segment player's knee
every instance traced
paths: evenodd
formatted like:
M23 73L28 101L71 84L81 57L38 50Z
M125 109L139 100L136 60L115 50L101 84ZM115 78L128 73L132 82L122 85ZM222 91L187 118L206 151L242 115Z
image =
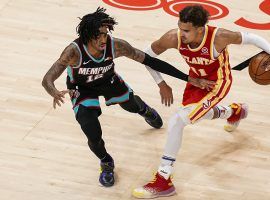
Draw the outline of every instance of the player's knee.
M186 108L184 107L180 107L178 111L175 113L177 114L175 114L179 121L181 121L181 124L182 122L184 126L189 125L187 124L191 124L190 117L189 119L189 114L191 109L187 107Z
M81 123L81 128L89 140L94 141L92 142L99 141L101 139L102 131L99 123L97 122L99 121L89 119L89 120L82 124Z
M182 138L183 130L186 125L187 125L182 118L179 113L180 112L177 112L172 116L171 117L168 124L168 137L171 138L175 138L177 140L181 138Z
M140 101L142 101L139 97L139 100L137 95L133 95L133 93L130 93L129 100L126 102L120 104L121 107L125 110L132 113L138 113L140 109Z
M139 110L137 105L132 103L129 101L128 102L122 103L120 105L123 109L129 112L134 113L138 113Z
M172 115L169 121L169 127L173 127L178 126L185 127L187 124L183 118L180 114L181 113L178 112L174 113L173 117Z

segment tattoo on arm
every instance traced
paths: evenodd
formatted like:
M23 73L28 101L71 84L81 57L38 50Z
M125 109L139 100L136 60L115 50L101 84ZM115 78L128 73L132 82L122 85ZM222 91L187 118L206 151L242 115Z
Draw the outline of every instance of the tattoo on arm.
M134 60L138 62L142 63L145 57L145 53L142 51L133 47L127 42L123 40L115 38L114 42L115 46L115 57L119 57L124 56Z
M54 81L61 75L68 65L73 66L75 66L79 61L79 57L80 59L79 53L76 47L72 44L65 48L60 57L52 66L48 71L43 78L42 85L48 93L52 96L53 96L56 90L57 90L54 84Z

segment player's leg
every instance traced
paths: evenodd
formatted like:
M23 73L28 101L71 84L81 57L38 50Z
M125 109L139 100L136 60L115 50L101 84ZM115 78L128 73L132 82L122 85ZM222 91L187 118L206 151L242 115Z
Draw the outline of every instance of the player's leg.
M192 124L203 118L208 119L214 119L214 111L213 107L223 99L229 90L230 84L230 80L224 80L224 84L222 81L219 86L218 84L213 91L209 92L205 90L202 90L191 85L187 85L184 95L183 100L183 104L186 107L181 107L179 111L172 116L169 122L168 128L168 132L167 141L165 146L164 153L161 159L161 163L155 176L153 181L150 182L142 187L138 188L133 191L133 196L140 198L152 198L162 196L167 196L175 194L175 189L171 181L170 177L173 171L173 163L175 162L177 154L181 146L181 143L184 127L189 124Z
M239 103L238 104L234 103L228 106L222 106L218 103L228 94L230 87L231 83L230 79L224 79L224 81L218 82L217 86L209 93L203 90L197 89L193 86L188 85L185 91L183 100L184 104L189 104L193 102L195 96L196 101L194 102L199 102L198 107L190 114L190 118L192 123L198 120L203 119L212 119L212 116L206 115L205 114L211 107L214 112L213 118L227 119L227 123L224 127L225 130L230 132L235 130L239 124L241 120L247 117L248 113L248 105ZM203 95L204 97L201 101L199 98Z
M248 114L248 105L244 103L233 103L226 107L222 106L217 106L216 109L218 112L219 113L217 117L224 119L227 119L227 123L224 126L224 130L231 132L235 130L239 125L241 120L246 118ZM229 111L230 110L232 111ZM226 114L227 113L229 114Z
M202 119L218 119L216 118L222 119L226 119L227 122L225 126L224 124L224 129L229 132L231 132L235 130L239 125L241 120L246 118L248 114L248 108L247 104L243 103L233 103L228 106L226 106L218 105L212 108L213 116L211 115L205 115L201 117L198 121L199 121Z
M94 109L88 108L82 105L80 105L77 112L76 118L86 136L88 140L88 145L91 150L100 160L101 171L99 179L100 183L104 186L108 187L113 185L114 183L114 162L112 157L108 154L106 150L104 141L102 138L102 130L98 118L100 114L100 109Z
M114 75L103 90L103 97L104 95L106 101L106 105L118 104L124 109L128 111L133 113L137 113L144 117L147 123L153 127L156 128L160 128L163 124L162 120L158 113L157 114L156 110L147 105L139 96L135 95L134 95L132 90L124 81L119 75Z
M175 188L171 180L171 176L173 172L173 165L176 160L177 153L178 153L181 147L182 141L183 131L186 126L191 123L189 116L195 109L197 106L196 105L192 106L182 107L169 119L167 138L163 156L162 156L160 165L154 177L153 181L151 181L142 187L133 190L133 196L140 198L153 198L163 196L170 196L176 194ZM213 109L209 109L209 111L203 116L207 119L213 119L214 113Z
M118 104L125 110L133 113L137 113L144 117L146 122L151 126L155 128L161 128L163 124L162 120L160 116L154 108L152 108L145 103L139 96L133 94L133 92L131 92L129 96L129 100L125 102Z
M182 108L178 111L170 118L168 126L168 130L167 139L165 147L164 153L161 159L161 163L152 181L151 181L142 187L133 190L133 195L137 198L153 198L163 196L170 196L175 194L175 188L171 180L171 175L173 171L173 163L175 162L177 154L181 146L184 127L190 123L190 119L189 121L188 115L191 111L191 107L185 107L187 108Z
M98 118L100 116L101 112L98 96L98 93L94 90L88 90L87 92L83 91L79 91L76 87L72 88L68 88L72 90L70 93L71 99L73 105L73 109L75 113L76 119L80 125L82 130L86 136L88 140L88 145L90 149L100 160L101 171L99 181L102 185L107 187L114 185L114 162L111 156L107 153L104 142L102 138L102 130Z

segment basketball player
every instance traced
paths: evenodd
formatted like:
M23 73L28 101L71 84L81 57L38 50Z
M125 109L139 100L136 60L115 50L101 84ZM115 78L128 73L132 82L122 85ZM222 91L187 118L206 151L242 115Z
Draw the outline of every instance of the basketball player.
M99 181L102 185L108 187L114 185L114 162L112 157L107 153L104 142L102 138L102 130L98 118L101 114L101 110L99 100L99 96L104 96L106 101L107 106L115 104L119 104L125 110L132 113L137 113L145 118L146 122L151 126L158 129L163 125L162 120L158 113L144 102L140 97L134 94L132 90L115 71L113 59L124 56L151 67L156 66L156 71L161 67L171 69L170 74L176 77L190 82L199 87L205 87L210 90L213 86L213 82L206 80L195 79L177 70L167 63L147 55L143 52L131 46L130 44L123 40L115 38L108 34L108 31L112 31L117 22L106 13L104 8L98 8L95 13L88 14L83 17L77 28L78 38L65 48L60 57L53 65L46 74L43 79L42 85L53 98L53 107L61 106L65 94L69 92L72 102L76 118L88 140L88 144L92 152L100 159L101 171ZM54 85L54 81L61 75L66 68L68 73L67 80L67 86L68 90L62 91L58 91ZM165 82L162 83L167 87Z
M153 198L163 196L169 196L175 194L175 188L171 180L171 175L173 171L173 163L175 162L177 154L180 148L184 127L189 124L193 124L202 119L218 119L216 118L226 119L227 123L224 127L226 131L230 132L235 130L241 120L247 117L248 112L248 108L246 104L234 103L228 106L224 106L218 105L221 101L228 93L231 87L232 79L227 46L231 44L252 44L262 49L270 55L270 44L264 39L252 33L235 32L207 25L209 14L204 8L198 5L186 6L179 14L178 28L169 31L156 41L155 40L145 52L151 56L156 56L167 50L172 48L177 49L190 67L189 76L196 78L202 78L216 82L216 86L210 91L201 88L195 87L188 82L183 95L182 105L178 111L171 117L168 127L168 136L164 153L161 160L161 163L153 180L142 187L133 190L133 196L140 198Z

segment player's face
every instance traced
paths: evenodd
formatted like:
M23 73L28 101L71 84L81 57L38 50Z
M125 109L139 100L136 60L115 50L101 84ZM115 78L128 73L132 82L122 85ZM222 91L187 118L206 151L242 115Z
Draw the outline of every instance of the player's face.
M96 50L99 51L103 51L106 47L107 39L108 35L108 31L106 26L101 26L103 27L99 28L100 33L97 37L96 39L92 39L90 42L92 47Z
M189 23L184 23L179 20L178 25L178 26L180 30L181 42L183 42L185 44L189 44L197 40L199 38L197 38L199 34L200 30L200 28L196 27L194 27L192 23L188 22Z

